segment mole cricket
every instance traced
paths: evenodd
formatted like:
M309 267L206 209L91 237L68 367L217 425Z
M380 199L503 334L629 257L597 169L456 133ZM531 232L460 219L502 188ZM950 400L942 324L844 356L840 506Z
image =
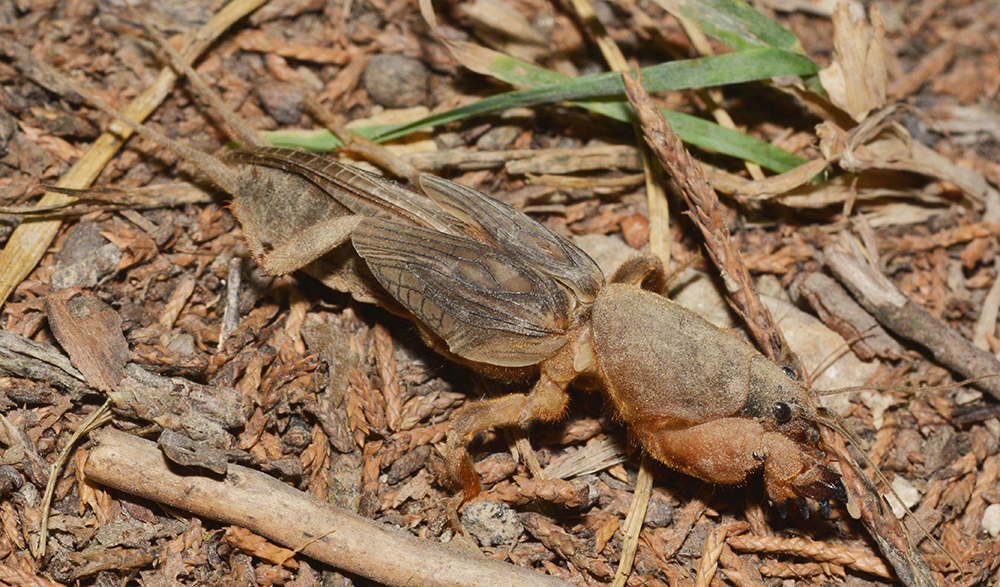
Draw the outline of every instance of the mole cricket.
M783 508L790 501L803 507L806 498L825 501L845 495L837 474L824 464L818 423L831 424L818 407L817 394L750 345L643 285L661 281L664 267L656 256L640 256L624 264L608 278L583 250L518 210L472 188L424 173L418 179L425 196L390 180L329 158L295 150L269 147L234 114L225 110L209 88L174 55L172 59L248 147L232 154L236 169L209 155L182 146L126 119L73 83L69 84L103 111L189 160L233 197L231 209L243 227L248 247L263 269L280 274L303 268L329 286L413 319L428 345L445 356L497 378L538 377L530 391L469 403L454 414L447 437L446 471L471 499L479 490L479 480L466 447L477 433L490 428L559 419L568 405L570 384L582 376L599 382L615 411L642 448L665 465L711 483L737 485L761 469L769 500Z
M344 195L359 191L380 201L404 200L422 212L418 215L360 219L350 234L350 244L385 291L407 311L429 345L441 354L495 377L519 376L526 370L537 371L537 380L529 392L474 402L455 413L448 436L447 472L472 496L478 491L478 479L465 447L477 433L488 428L560 418L569 402L568 386L579 377L595 378L638 443L660 462L703 480L724 485L742 483L750 473L762 468L766 493L777 504L809 498L825 500L840 494L837 475L821 464L816 395L745 342L642 285L660 280L663 269L657 257L641 256L626 263L607 280L595 262L574 244L515 209L479 191L425 173L418 179L427 198L394 182L326 158L285 149L264 148L237 153L238 160L292 172L322 185L347 208L353 207ZM251 247L264 268L271 265L266 242L259 241L262 228L243 197L237 196L232 209L250 234Z

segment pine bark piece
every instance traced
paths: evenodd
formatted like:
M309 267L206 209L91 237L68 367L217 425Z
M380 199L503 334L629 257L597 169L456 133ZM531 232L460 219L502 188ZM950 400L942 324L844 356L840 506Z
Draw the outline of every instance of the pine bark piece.
M44 302L50 328L57 340L70 357L72 364L83 374L89 386L106 393L114 390L125 377L125 366L130 357L128 345L121 328L122 319L110 306L92 297L80 296L67 300L64 295L56 294L46 298Z
M206 441L221 448L228 448L232 443L232 438L227 431L243 426L250 411L249 398L231 388L200 384L178 377L165 377L151 373L134 364L125 367L126 376L116 389L107 393L116 412L137 419L156 423L165 428L173 430L197 441Z
M225 479L176 474L153 443L114 429L106 429L92 435L95 443L85 466L85 475L98 483L224 523L241 526L274 542L336 567L391 587L569 587L563 581L486 557L474 555L397 532L387 531L377 524L317 499L265 474L232 464Z
M225 475L228 467L227 455L225 451L205 443L195 441L184 435L168 429L164 429L156 443L171 462L184 467L206 469L218 475Z
M1000 373L1000 361L989 353L978 348L970 341L925 309L912 301L888 279L865 262L860 248L845 234L839 241L827 247L824 252L827 264L840 282L844 284L858 302L884 326L901 337L918 344L930 351L935 361L966 378L974 378ZM1000 377L988 377L970 384L1000 399Z
M43 381L50 385L78 394L86 390L86 379L72 364L68 357L54 346L47 343L38 342L10 332L0 330L0 372L4 375L11 374L34 381Z

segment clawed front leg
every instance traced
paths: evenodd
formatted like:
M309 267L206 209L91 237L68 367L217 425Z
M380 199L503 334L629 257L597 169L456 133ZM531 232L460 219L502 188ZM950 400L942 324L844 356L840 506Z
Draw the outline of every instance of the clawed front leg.
M446 462L449 478L464 490L464 499L469 500L480 492L480 481L466 447L476 434L490 428L522 424L537 419L545 421L555 420L563 415L569 399L566 388L570 380L555 375L543 365L541 377L529 394L513 394L493 399L478 401L465 406L455 413L448 432Z

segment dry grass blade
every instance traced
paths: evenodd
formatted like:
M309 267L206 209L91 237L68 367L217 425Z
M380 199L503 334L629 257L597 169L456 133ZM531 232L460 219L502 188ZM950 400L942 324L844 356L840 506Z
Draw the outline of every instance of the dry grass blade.
M883 500L871 481L861 470L850 454L841 435L824 426L821 430L825 444L832 448L841 463L842 480L849 496L851 505L857 509L862 521L886 558L890 562L901 582L908 587L935 587L939 584L911 537Z
M818 542L802 538L788 538L764 536L741 535L730 538L728 542L731 547L741 551L783 554L798 556L822 563L832 563L856 569L878 576L888 578L892 577L892 573L880 559L868 553L860 552L841 546Z
M639 148L645 174L647 195L647 204L649 211L649 245L651 253L661 258L665 266L669 266L671 253L670 249L671 241L669 230L669 212L664 183L663 170L652 157L648 147L642 143ZM574 7L595 38L606 60L613 71L624 72L628 70L626 61L621 51L598 20L593 8L588 0L573 0ZM637 137L641 136L641 125L637 122L633 122L633 129Z
M42 519L40 523L39 536L37 548L32 548L35 557L45 556L48 533L48 524L52 499L55 493L56 483L63 468L68 461L71 453L75 450L77 442L84 436L90 432L101 427L111 419L111 404L110 399L94 412L74 433L69 442L61 452L50 470L49 479L42 499Z
M12 291L34 268L43 255L62 224L61 219L24 222L14 231L0 256L0 306L4 303ZM113 124L107 132L101 135L83 157L56 183L57 187L79 189L89 187L107 163L133 132L122 124ZM192 62L205 51L212 42L233 24L263 4L267 0L233 0L200 29L193 39L182 52L185 61ZM168 68L162 71L156 81L139 95L124 112L125 116L133 120L142 121L166 98L178 76L172 70ZM64 205L73 199L62 193L48 192L39 202L40 206ZM38 63L31 64L40 67Z
M667 221L668 215L666 195L663 189L662 169L653 161L647 147L641 147L640 152L646 177L647 199L650 215L650 248L653 253L661 258L665 264L669 264L670 252L670 239ZM636 550L641 522L644 518L651 488L651 475L644 459L643 466L640 470L640 481L637 486L626 522L628 530L625 534L625 552L619 565L614 581L615 585L621 585L630 571L633 558ZM574 0L573 5L596 39L601 50L612 69L616 71L625 71L627 65L621 52L600 24L592 7L587 0ZM634 124L634 130L638 136L641 132L638 124Z
M781 365L791 367L801 376L801 369L798 360L789 348L769 311L760 301L739 250L734 247L720 212L718 197L707 180L700 164L694 161L641 84L626 73L623 78L626 85L628 98L641 119L646 140L681 191L691 210L693 219L705 238L707 250L720 272L725 283L729 300L736 312L743 318L763 353Z
M622 553L612 587L623 587L631 572L638 546L639 538L651 494L653 477L652 472L652 464L648 455L644 455L641 462L631 504L622 530Z
M567 479L581 475L592 473L606 469L625 460L621 445L612 438L605 438L588 444L577 451L559 457L548 464L543 470L543 476L547 479Z

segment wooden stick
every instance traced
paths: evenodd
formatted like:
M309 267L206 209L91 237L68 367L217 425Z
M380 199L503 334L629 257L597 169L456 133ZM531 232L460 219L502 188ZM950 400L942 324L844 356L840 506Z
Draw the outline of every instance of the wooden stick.
M907 297L898 287L864 260L864 255L848 234L843 234L839 239L824 250L826 264L834 274L851 292L857 301L885 327L899 336L923 346L929 350L936 361L966 378L975 378L1000 373L1000 362L991 354L977 347L968 339ZM1000 400L1000 377L987 377L971 384Z
M565 582L530 570L435 543L420 540L405 533L388 530L371 521L317 499L263 473L229 464L227 476L221 479L174 471L154 443L117 430L108 429L92 435L95 445L87 460L84 474L98 483L224 523L241 526L288 548L296 549L317 560L391 587L469 586L496 587L570 587Z

